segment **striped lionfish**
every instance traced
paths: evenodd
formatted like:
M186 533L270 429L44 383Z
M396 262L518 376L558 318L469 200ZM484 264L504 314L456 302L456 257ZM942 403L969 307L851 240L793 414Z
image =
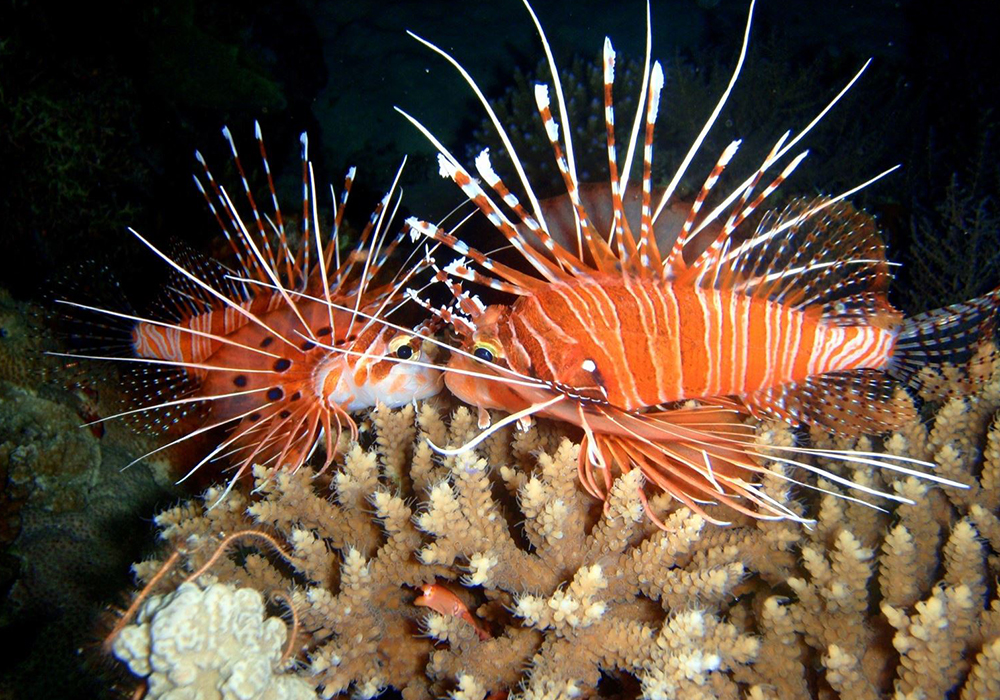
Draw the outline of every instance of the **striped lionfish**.
M524 204L494 171L487 148L475 160L478 180L418 120L399 110L437 147L441 175L453 180L535 272L525 273L495 260L428 222L408 219L412 234L436 239L461 256L437 275L451 287L457 304L436 311L462 338L447 364L445 383L458 398L480 408L480 435L451 454L472 448L500 426L542 415L578 426L584 432L578 467L583 486L596 497L606 497L612 485L611 467L641 470L646 480L712 520L701 505L713 501L758 518L802 518L766 493L758 481L766 460L814 471L838 483L895 500L904 500L850 481L809 463L814 456L911 474L953 486L962 486L926 472L932 465L909 458L871 452L758 445L747 416L774 417L847 435L887 431L917 417L912 403L898 387L917 383L922 366L967 362L993 332L999 292L907 319L888 303L889 265L874 220L851 207L847 198L892 170L838 196L794 201L782 210L765 212L751 232L748 220L803 160L806 151L785 158L858 79L868 63L794 139L786 131L752 175L709 210L702 207L741 143L735 140L724 151L670 238L655 230L661 213L673 200L677 186L725 104L746 58L753 13L751 2L741 50L729 84L667 186L654 194L652 182L653 137L664 79L660 63L650 63L651 29L648 2L646 53L642 89L622 167L617 163L613 87L616 53L607 38L603 50L604 100L612 216L609 230L599 231L580 193L566 102L551 49L534 10L524 0L546 55L553 85L535 84L534 98L574 215L569 232L551 227L502 124L471 76L451 55L428 41L411 35L453 65L477 95L505 146L528 201ZM641 152L640 215L631 221L624 211L633 155ZM487 306L462 290L462 280L515 296L512 304ZM489 427L488 409L502 409L511 415Z
M421 332L378 323L406 301L401 291L430 258L424 258L380 286L372 283L405 235L388 240L387 231L401 200L394 195L402 167L360 234L356 248L342 260L340 230L356 169L348 170L339 203L334 195L331 234L321 234L314 176L305 133L302 137L302 200L300 245L293 246L280 208L259 125L256 136L272 205L270 215L258 207L229 129L223 128L253 218L242 216L226 190L214 177L201 153L195 152L203 175L193 177L238 261L236 271L190 253L167 255L134 229L130 232L172 268L163 319L60 299L78 336L107 339L116 330L121 357L90 352L60 353L69 357L136 362L132 389L137 407L102 419L139 416L150 426L182 434L139 459L216 428L229 427L228 435L189 471L185 479L209 461L228 456L236 466L231 485L254 463L297 470L322 441L326 447L325 469L334 459L339 435L346 429L356 438L358 429L350 414L380 403L393 408L438 393L442 374L428 359Z

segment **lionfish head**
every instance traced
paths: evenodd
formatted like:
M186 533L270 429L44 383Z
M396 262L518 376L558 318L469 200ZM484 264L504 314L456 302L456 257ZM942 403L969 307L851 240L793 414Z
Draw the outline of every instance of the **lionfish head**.
M457 320L451 325L459 337L459 343L452 352L445 368L445 384L451 393L465 403L483 408L494 408L508 410L523 403L511 387L509 379L516 372L510 367L516 356L509 344L509 334L504 333L505 321L510 315L510 307L498 306L487 306L479 313L473 315L471 321Z
M427 341L421 328L408 333L385 325L372 324L336 352L332 352L324 364L317 370L317 383L322 395L330 406L336 405L349 412L374 407L379 404L392 408L436 395L442 389L442 371L434 365L435 345Z

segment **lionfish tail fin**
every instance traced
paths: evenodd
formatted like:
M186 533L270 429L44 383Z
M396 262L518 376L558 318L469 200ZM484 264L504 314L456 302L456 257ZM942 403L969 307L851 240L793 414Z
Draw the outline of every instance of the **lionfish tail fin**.
M996 355L996 334L1000 301L1000 286L985 295L916 315L905 320L898 333L888 372L916 389L926 391L933 395L945 395L958 392L967 393L988 378Z

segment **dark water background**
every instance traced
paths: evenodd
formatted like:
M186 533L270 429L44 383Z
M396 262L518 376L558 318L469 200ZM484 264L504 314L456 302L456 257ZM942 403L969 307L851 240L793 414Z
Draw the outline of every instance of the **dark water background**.
M524 8L517 2L186 2L163 3L94 2L67 8L52 2L6 2L0 43L0 237L0 283L22 296L37 288L39 279L96 250L122 261L120 269L144 270L152 260L123 230L127 224L158 240L176 236L204 249L219 233L191 182L196 147L221 171L229 157L218 130L228 123L251 162L254 118L261 120L275 169L293 204L298 176L298 134L308 130L320 183L340 183L348 165L359 166L355 200L358 220L389 183L404 153L411 157L402 178L408 210L432 220L461 200L457 188L439 180L430 144L391 107L398 105L421 119L453 150L464 157L483 118L482 110L450 66L404 34L408 28L457 55L491 98L501 97L515 68L533 71L541 52ZM898 162L905 168L858 199L883 218L883 227L898 257L905 255L912 214L941 202L953 175L977 198L997 194L996 114L999 66L987 2L964 3L956 11L914 0L822 3L764 0L758 4L748 62L732 102L714 131L712 144L758 135L757 150L744 146L746 164L755 164L782 129L802 127L869 56L876 60L858 86L806 144L815 151L789 189L804 194L834 192ZM685 0L653 3L654 55L669 66L661 120L669 119L679 138L699 128L736 58L748 3ZM622 55L640 61L644 39L643 2L539 2L538 11L562 66L577 56L596 61L606 33ZM684 66L705 97L672 104L669 65ZM717 150L710 149L691 177L702 177Z
M5 0L0 8L0 284L18 298L37 299L44 280L95 256L115 268L132 294L153 296L160 266L124 229L131 225L159 244L177 238L204 252L220 251L218 229L191 181L196 147L224 174L229 152L218 130L228 123L249 165L254 160L253 120L261 122L284 200L294 212L299 173L299 133L308 131L319 182L339 185L348 166L359 166L350 213L360 225L406 155L404 211L433 221L462 200L457 188L438 177L433 148L392 107L397 104L421 120L469 164L484 113L453 69L404 33L408 28L458 56L491 99L502 99L516 69L532 73L541 54L528 15L517 0L486 2L281 2L277 1L56 3ZM760 0L744 76L711 137L709 155L694 164L695 177L703 177L717 152L732 138L747 137L747 165L752 168L784 128L800 129L870 56L875 60L862 81L805 143L814 153L787 187L794 194L835 193L900 162L903 168L855 199L878 217L893 258L910 263L899 275L898 303L913 310L952 301L935 286L941 279L968 278L963 288L995 286L1000 239L996 200L1000 178L997 118L1000 67L991 3L973 0L950 9L921 0L813 1ZM683 78L683 97L675 99L667 82L660 119L678 141L663 146L664 159L681 153L710 110L736 59L748 3L674 0L653 2L654 53ZM643 2L539 1L536 8L561 66L577 57L596 62L604 35L610 35L621 57L641 58L645 34ZM61 697L92 697L97 690L76 672L58 670L66 676ZM25 635L26 650L0 662L0 673L11 675L44 639ZM934 241L948 247L937 266L920 265ZM78 645L88 642L90 630L80 628Z

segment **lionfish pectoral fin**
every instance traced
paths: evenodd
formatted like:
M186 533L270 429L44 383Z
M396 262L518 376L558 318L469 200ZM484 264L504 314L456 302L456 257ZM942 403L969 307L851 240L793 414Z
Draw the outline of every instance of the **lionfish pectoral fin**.
M158 321L156 317L176 315L174 308L160 314L137 315L112 269L89 260L71 275L54 282L50 294L52 302L48 318L55 330L52 334L67 352L51 350L49 354L67 359L59 378L68 386L102 386L102 393L117 399L118 406L104 405L101 416L88 421L91 426L122 418L138 431L171 436L181 434L204 421L210 402L196 398L204 374L198 368L185 367L183 362L162 361L143 352L142 338L145 333L174 325L172 321ZM99 368L112 360L118 367L117 373L102 372Z
M202 284L197 284L175 269L170 269L160 297L154 304L154 309L169 318L183 318L200 314L220 306L219 299L206 290L206 286L238 304L250 297L248 288L236 278L236 271L222 263L200 253L178 240L171 240L165 253L181 267L196 276Z
M778 418L782 420L819 426L838 435L851 436L895 430L918 417L913 401L892 377L882 370L871 368L809 376L801 382L789 382L751 393L745 399L748 406L758 416Z
M92 260L82 262L78 267L51 281L45 295L50 303L44 320L49 327L45 329L47 336L60 340L69 351L79 354L94 354L127 357L134 355L133 345L134 311L113 270L108 266Z
M721 516L727 508L755 518L787 517L755 497L748 475L746 479L738 473L745 468L740 459L731 462L720 454L713 456L698 445L682 442L659 443L621 436L598 433L593 436L597 447L605 456L605 460L617 462L626 471L636 468L641 471L646 482L666 493L713 524L728 525L730 521ZM650 507L647 493L642 503L651 520L662 527L659 519ZM588 479L593 485L595 475L589 475ZM760 501L755 508L753 501Z
M753 428L744 424L745 410L736 410L736 405L696 406L637 414L606 408L601 409L602 418L614 426L614 430L587 433L588 460L580 465L580 477L588 491L601 497L608 493L609 477L588 454L597 452L607 464L616 463L625 472L638 467L648 483L660 489L709 521L718 524L729 524L720 515L728 509L759 519L802 519L799 515L767 495L758 487L756 475L767 471L760 463ZM647 514L654 523L660 523L644 498ZM597 476L602 478L606 488L598 486Z
M121 384L130 406L135 406L126 417L127 422L136 430L171 436L184 434L192 428L204 423L210 412L211 400L198 400L201 378L183 369L168 367L139 365L122 368Z

